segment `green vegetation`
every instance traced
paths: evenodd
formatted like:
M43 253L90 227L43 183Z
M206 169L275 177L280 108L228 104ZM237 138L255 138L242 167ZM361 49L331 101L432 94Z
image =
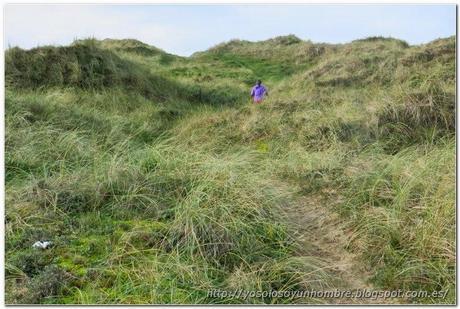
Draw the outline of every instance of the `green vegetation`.
M313 245L299 241L290 217L308 217L312 206L337 216L348 232L345 249L356 254L356 261L371 275L361 280L377 289L448 290L446 298L401 299L403 303L455 303L455 36L412 47L400 40L375 37L341 45L313 44L288 35L261 42L231 41L185 59L134 40L83 40L66 47L40 47L28 51L13 47L6 51L6 303L78 304L113 303L323 303L329 300L313 298L212 298L207 291L214 289L228 290L283 291L358 287L340 277L325 256L319 255ZM248 105L249 86L259 77L270 88L270 97L261 106ZM31 248L36 240L52 240L53 247L44 251Z

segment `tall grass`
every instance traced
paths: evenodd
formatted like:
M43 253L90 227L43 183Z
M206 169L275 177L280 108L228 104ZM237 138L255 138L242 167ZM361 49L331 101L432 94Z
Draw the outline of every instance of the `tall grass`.
M455 301L455 174L454 69L455 37L412 47L397 39L371 38L342 45L313 44L290 36L259 42L232 41L189 58L180 58L134 40L79 41L68 47L45 47L26 51L15 48L6 51L6 298L8 303L134 303L320 303L328 300L283 298L214 298L207 295L211 289L282 290L330 289L348 284L337 279L326 259L308 248L299 248L292 222L283 214L304 199L330 202L319 206L340 214L351 235L346 245L370 271L373 287L387 289L450 290L446 299L410 299L406 302L451 303ZM263 105L247 105L247 88L255 77L265 79L271 95ZM43 252L30 248L36 240L53 240L54 247Z
M377 155L373 149L365 152L350 165L347 179L350 183L347 202L341 210L351 219L356 228L352 241L354 249L366 252L365 257L378 269L372 278L378 285L396 289L400 288L408 290L424 289L431 290L449 290L448 302L455 298L455 277L453 276L455 256L455 210L453 203L455 192L455 147L453 139L443 139L438 146L431 145L415 146L407 148L395 155Z

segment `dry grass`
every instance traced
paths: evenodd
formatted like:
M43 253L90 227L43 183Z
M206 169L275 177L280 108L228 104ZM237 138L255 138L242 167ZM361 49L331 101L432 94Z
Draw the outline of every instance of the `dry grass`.
M410 46L396 39L370 38L342 45L313 44L290 36L254 43L242 41L230 42L189 58L176 57L134 40L81 41L67 47L46 47L27 51L12 49L6 52L6 293L7 303L134 303L321 303L325 300L268 298L224 299L208 297L208 289L302 290L369 286L381 289L450 290L446 299L405 299L400 302L449 303L455 302L455 129L454 122L455 90L455 38L442 39L423 46ZM261 106L247 105L247 87L257 78L262 78L270 90L270 97ZM53 240L55 247L45 251L32 250L30 245L38 239ZM342 253L358 264L332 268ZM332 234L335 222L342 234ZM296 222L308 229L288 227ZM311 240L304 236L317 233Z

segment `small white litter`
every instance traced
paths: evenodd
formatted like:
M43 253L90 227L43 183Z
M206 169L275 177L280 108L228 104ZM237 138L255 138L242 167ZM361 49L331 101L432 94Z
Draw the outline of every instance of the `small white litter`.
M35 242L32 246L34 248L46 249L50 247L52 244L52 242L50 241L39 241Z

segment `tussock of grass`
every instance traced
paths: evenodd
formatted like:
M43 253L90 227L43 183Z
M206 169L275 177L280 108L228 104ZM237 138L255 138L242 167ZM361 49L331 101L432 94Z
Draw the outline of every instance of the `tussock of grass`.
M391 288L416 289L428 289L432 290L449 289L453 294L449 295L454 298L454 277L445 275L454 269L452 263L455 259L455 249L452 245L455 237L455 210L452 206L455 191L454 144L452 140L443 140L439 146L423 146L407 148L393 156L385 155L373 159L371 165L363 166L360 159L350 166L350 174L348 178L351 182L348 193L349 199L343 211L354 220L358 228L355 235L358 251L367 248L366 256L380 269L373 277L378 284Z

